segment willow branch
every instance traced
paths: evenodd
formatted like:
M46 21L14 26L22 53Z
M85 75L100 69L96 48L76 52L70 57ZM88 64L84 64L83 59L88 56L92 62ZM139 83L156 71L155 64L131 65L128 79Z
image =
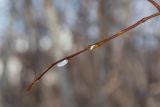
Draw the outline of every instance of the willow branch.
M147 0L155 7L156 7L159 12L160 12L160 5L153 0Z
M150 19L151 19L160 15L160 11L158 12L153 14L149 16L147 16L141 19L132 25L124 29L123 29L117 33L102 40L93 44L89 45L80 51L77 52L73 54L59 60L49 65L38 77L33 80L33 81L27 88L28 91L32 89L33 85L43 77L50 69L56 65L64 60L69 60L78 55L89 50L94 50L92 49L98 48L104 44L108 42L117 37L121 36L125 33L133 29L142 24ZM151 0L147 0L154 5L159 11L160 9L160 7L155 1Z

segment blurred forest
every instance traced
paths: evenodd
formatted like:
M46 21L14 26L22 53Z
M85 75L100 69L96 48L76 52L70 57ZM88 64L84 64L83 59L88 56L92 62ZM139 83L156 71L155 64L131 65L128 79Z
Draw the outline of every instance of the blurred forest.
M147 0L0 0L0 107L159 107L160 103L160 29L160 18L158 17L154 18L126 34L122 37L118 38L95 50L90 52L86 52L74 58L64 67L55 67L48 72L30 92L26 92L26 89L29 83L46 68L48 64L52 63L66 56L74 53L84 48L89 44L94 43L127 27L140 19L157 11Z

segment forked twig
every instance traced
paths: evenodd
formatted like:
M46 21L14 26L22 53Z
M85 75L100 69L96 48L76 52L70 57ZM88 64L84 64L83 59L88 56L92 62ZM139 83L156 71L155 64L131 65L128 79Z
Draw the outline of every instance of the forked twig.
M27 88L28 91L31 90L31 89L35 83L41 79L44 75L45 74L54 66L61 62L65 60L69 60L78 55L86 51L91 50L92 50L101 46L105 43L106 43L111 40L117 37L122 36L122 34L123 34L131 30L132 29L133 29L145 22L150 19L160 15L160 7L156 2L152 0L147 0L157 8L159 12L153 14L149 16L143 18L132 25L122 30L115 34L100 41L93 44L89 45L85 48L84 49L73 54L59 60L49 65L38 77L33 80L33 81Z

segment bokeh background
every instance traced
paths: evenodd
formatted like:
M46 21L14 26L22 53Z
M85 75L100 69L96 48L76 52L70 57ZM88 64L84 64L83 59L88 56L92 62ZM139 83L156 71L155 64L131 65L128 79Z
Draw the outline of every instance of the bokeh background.
M87 52L75 57L64 67L55 67L48 72L30 92L26 92L26 88L30 82L46 68L48 64L52 63L66 56L76 52L91 44L117 32L122 29L134 23L145 16L147 16L157 11L147 0L0 0L0 107L159 107L160 103L160 22L160 18L154 18L135 29L116 39L99 48L89 52Z

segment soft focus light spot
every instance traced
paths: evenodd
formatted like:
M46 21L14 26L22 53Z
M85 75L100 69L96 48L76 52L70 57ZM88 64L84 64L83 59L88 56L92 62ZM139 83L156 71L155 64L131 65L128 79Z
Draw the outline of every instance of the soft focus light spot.
M100 31L99 33L99 29L98 26L94 25L95 26L91 26L89 27L87 32L88 32L89 37L91 37L91 39L97 39L99 35Z
M68 62L68 60L66 59L62 61L57 64L58 68L59 67L65 66Z
M59 39L60 43L60 44L63 50L66 51L70 51L72 49L73 37L72 33L69 29L65 28L62 28L60 34L60 39L59 37L60 41Z
M40 38L39 42L39 46L40 50L45 51L47 51L51 49L52 47L52 39L48 36L42 36L44 37Z
M95 22L98 18L98 13L97 15L98 11L97 13L98 7L98 1L90 1L88 5L88 7L91 9L88 9L88 18L90 22Z
M29 47L29 42L27 40L23 39L17 39L15 42L15 47L17 52L24 53L27 51L28 51Z
M72 28L73 27L74 27L78 18L78 12L80 8L81 1L77 0L54 0L54 4L60 12L63 12L64 16L64 20L67 25Z
M13 30L15 33L16 31L18 35L18 33L21 34L19 33L23 34L25 31L25 24L23 20L19 18L18 18L14 20L13 25Z
M7 30L5 29L8 27L10 19L9 16L6 16L6 17L2 15L1 14L0 21L0 33L2 33Z
M2 59L0 59L0 78L2 76L4 68L4 64Z
M8 75L9 82L13 85L18 85L20 82L20 75L22 68L22 63L21 62L17 57L13 56L9 58L7 63Z
M10 7L10 1L8 0L0 0L0 35L2 33L3 35L4 31L6 31L7 28L9 24L10 20L10 12L9 14L10 10L9 11Z

